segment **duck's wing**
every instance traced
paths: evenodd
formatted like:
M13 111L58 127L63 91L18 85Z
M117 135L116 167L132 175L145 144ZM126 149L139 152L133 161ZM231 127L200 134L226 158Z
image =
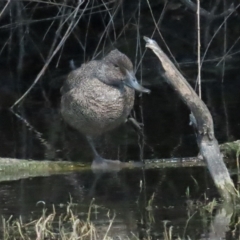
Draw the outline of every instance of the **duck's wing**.
M89 79L93 78L95 74L95 70L97 66L97 61L92 61L86 64L82 64L81 67L78 68L70 72L61 89L61 94L63 94L75 88L81 87L80 86L81 82L85 80L85 79Z
M69 91L74 88L78 87L79 83L82 81L82 77L84 70L84 66L82 66L86 64L83 64L81 67L74 70L69 73L63 85L60 90L61 94L63 94Z

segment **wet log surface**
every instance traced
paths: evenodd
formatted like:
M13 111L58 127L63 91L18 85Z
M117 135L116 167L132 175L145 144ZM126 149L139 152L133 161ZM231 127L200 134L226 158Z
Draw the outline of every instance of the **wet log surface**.
M7 181L12 181L31 177L44 176L49 176L55 174L62 174L70 172L88 169L89 167L84 164L80 163L76 163L63 161L51 161L45 160L39 161L23 159L5 158L0 158L0 182Z
M66 174L74 172L88 171L91 170L91 163L75 162L64 161L36 160L25 159L7 158L0 158L0 182L11 181L35 177L45 177L50 176L56 174ZM206 162L201 159L197 157L189 157L185 158L176 158L154 159L144 159L144 169L178 168L195 167L199 167L206 166ZM137 168L141 168L141 165L137 166L134 161L129 161L122 164L118 170L126 168L130 169ZM109 169L110 173L114 169ZM236 174L234 171L232 174Z
M229 202L235 201L237 196L237 192L234 186L233 182L225 165L223 161L222 155L220 151L218 143L214 135L214 130L212 117L207 107L204 103L198 96L186 80L154 40L144 37L144 39L146 42L146 47L151 49L156 55L159 58L163 72L163 76L170 85L178 94L185 104L187 105L191 112L190 116L190 120L195 130L198 144L200 152L207 164L207 166L215 184L219 191L219 192L223 199Z

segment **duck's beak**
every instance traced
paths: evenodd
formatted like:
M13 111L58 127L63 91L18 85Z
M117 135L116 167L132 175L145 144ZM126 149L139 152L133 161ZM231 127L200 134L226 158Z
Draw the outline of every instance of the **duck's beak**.
M145 93L149 93L151 92L150 90L145 88L139 84L133 72L131 72L127 71L127 77L125 81L124 82L125 85L131 88L136 90L136 91Z

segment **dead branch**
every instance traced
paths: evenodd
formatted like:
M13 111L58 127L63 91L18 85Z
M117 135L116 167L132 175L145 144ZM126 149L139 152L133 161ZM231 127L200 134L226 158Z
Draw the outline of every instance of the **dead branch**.
M223 159L219 149L219 146L214 134L213 122L212 117L207 107L174 65L160 48L154 40L144 37L144 40L147 42L146 47L149 48L156 54L160 61L164 72L163 75L167 81L171 86L178 94L191 111L190 119L192 124L196 131L197 140L200 151L206 163L215 184L224 200L231 202L236 200L237 192L231 179L228 171L223 161Z

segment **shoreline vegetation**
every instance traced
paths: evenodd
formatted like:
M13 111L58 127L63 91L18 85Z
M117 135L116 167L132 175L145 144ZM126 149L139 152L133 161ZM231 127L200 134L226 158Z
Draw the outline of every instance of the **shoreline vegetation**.
M52 207L47 208L44 202L40 201L36 204L36 208L43 205L42 211L37 214L30 221L23 220L21 216L17 219L12 216L6 218L2 216L0 231L2 235L2 240L23 239L28 240L32 239L41 240L110 240L118 239L127 240L151 240L156 238L164 240L183 239L187 236L191 239L187 230L192 228L191 224L196 224L194 218L200 219L205 222L210 222L220 226L221 231L209 230L210 237L218 236L219 233L224 235L224 231L230 221L232 212L227 212L223 214L223 206L217 203L215 199L211 201L195 201L190 199L186 202L186 206L185 210L187 215L185 228L180 230L176 223L165 220L160 225L156 230L155 223L151 199L146 207L149 217L144 227L136 221L128 226L124 219L118 218L117 213L103 206L96 205L93 198L86 212L82 212L78 204L73 202L72 197L67 204L62 204L59 206L52 205ZM106 212L104 220L98 221L95 215L99 213L98 209L102 209ZM221 221L218 220L220 217Z

